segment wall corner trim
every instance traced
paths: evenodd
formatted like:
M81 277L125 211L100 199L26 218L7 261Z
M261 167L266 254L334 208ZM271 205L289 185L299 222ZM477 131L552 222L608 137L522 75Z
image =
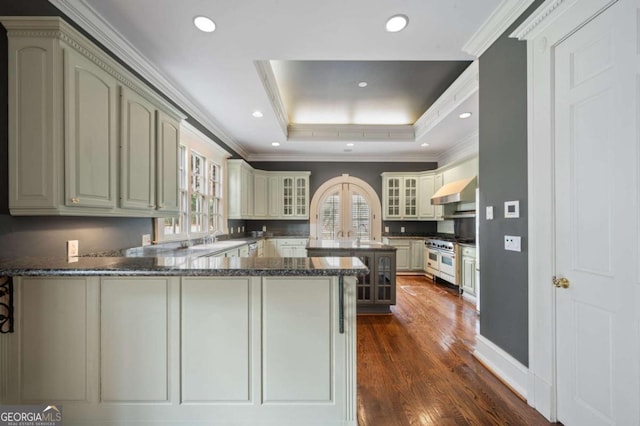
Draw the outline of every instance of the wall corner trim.
M509 354L482 335L478 334L476 337L476 348L472 354L494 374L515 392L528 401L529 399L529 391L530 384L529 369L523 365Z
M465 44L462 48L462 51L476 57L480 57L511 25L535 0L503 0L497 8Z

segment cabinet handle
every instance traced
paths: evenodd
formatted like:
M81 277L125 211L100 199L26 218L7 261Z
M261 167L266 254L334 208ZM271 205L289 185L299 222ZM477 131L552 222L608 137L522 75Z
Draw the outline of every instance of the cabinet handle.
M74 204L76 204L80 203L80 199L76 197L72 197L74 198L71 198L71 202Z

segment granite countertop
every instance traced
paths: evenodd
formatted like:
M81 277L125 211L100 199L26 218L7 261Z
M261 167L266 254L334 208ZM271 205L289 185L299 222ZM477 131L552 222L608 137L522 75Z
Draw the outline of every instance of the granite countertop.
M338 241L316 240L310 240L307 245L306 249L319 249L323 250L325 249L329 250L334 249L363 250L395 250L397 248L380 242L372 241L362 242L358 245L356 241Z
M5 260L0 258L0 276L319 276L356 275L365 273L369 270L358 258L323 257L319 258L245 258L235 257L229 258L202 256L156 256L154 257L80 257L70 263L67 258L51 258L35 257Z

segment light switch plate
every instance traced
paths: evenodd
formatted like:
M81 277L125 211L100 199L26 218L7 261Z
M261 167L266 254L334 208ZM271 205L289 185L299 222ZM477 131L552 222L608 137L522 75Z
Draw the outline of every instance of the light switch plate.
M79 241L77 240L70 240L68 241L67 242L67 257L71 258L72 257L77 257L79 254Z
M142 237L142 246L146 246L151 245L151 235L149 234L143 234Z
M505 235L504 238L504 246L505 250L512 251L521 252L521 237L519 236L511 236Z
M494 218L494 211L493 206L486 206L486 220L493 220Z

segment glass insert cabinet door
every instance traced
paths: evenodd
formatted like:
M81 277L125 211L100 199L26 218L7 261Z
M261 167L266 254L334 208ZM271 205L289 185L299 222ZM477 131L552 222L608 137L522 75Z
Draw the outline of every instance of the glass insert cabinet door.
M389 178L387 181L387 216L394 217L400 217L400 190L401 182L400 178Z

